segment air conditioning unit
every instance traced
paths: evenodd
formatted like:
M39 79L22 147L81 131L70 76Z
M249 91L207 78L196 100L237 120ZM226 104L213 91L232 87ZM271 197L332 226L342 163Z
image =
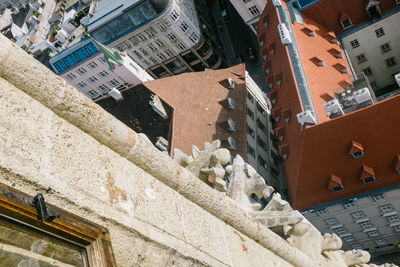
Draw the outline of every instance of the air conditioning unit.
M157 140L155 144L155 146L161 150L162 151L168 151L169 142L164 138L160 136L160 137L155 138L157 139Z
M109 90L108 94L112 97L117 101L119 101L123 100L123 97L120 91L114 87L110 90Z
M367 87L364 87L364 88L357 90L353 92L353 97L354 99L358 104L363 103L367 101L372 101L372 98L370 93Z
M297 119L298 121L302 126L306 124L307 125L315 125L317 123L316 120L310 110L307 110L303 112L297 114Z
M340 104L337 99L333 99L324 104L324 108L328 116L332 118L340 116L344 114L344 113L340 105Z
M394 76L394 77L396 81L396 82L400 88L400 73L399 73Z
M273 4L275 6L273 7L282 6L282 4L280 0L273 0Z
M278 30L282 44L288 44L292 43L292 42L289 31L287 28L285 23L282 23L278 24Z

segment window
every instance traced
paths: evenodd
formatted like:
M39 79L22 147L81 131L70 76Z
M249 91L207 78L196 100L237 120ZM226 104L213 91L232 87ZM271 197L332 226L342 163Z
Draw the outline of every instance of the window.
M177 21L179 17L179 14L174 10L173 10L170 15L170 16L173 21Z
M182 22L180 26L181 30L184 32L186 32L187 31L189 27L187 23L186 22Z
M177 40L176 36L172 33L168 33L167 36L170 41L176 41Z
M115 79L113 79L108 82L113 86L118 86L119 84L119 82Z
M386 59L386 65L389 67L395 66L397 63L395 61L394 57L390 57L392 58Z
M360 222L359 225L363 228L368 228L373 226L371 222L369 221L363 221L365 222Z
M199 39L198 38L196 34L194 33L192 33L189 37L189 38L193 43L197 43Z
M396 232L400 232L400 225L396 225L398 226L393 226L393 230Z
M235 140L231 137L228 137L227 140L228 144L228 148L234 150L236 149L236 144Z
M351 216L355 219L359 219L365 217L365 215L362 211L359 211L351 213Z
M346 231L344 227L339 227L332 229L334 230L336 234L341 235L339 234L344 234Z
M233 120L229 119L227 120L228 126L228 130L231 131L235 131L235 124Z
M158 53L157 55L160 59L161 61L166 60L166 58L164 54L162 53Z
M399 216L397 215L392 215L384 217L388 220L388 222L392 223L395 222L399 222L400 220Z
M140 52L144 55L147 55L148 54L147 50L146 50L143 48L139 48Z
M235 102L232 98L228 97L227 99L228 105L228 109L234 110L235 106Z
M268 169L268 165L266 161L260 156L258 156L258 165L260 165L265 169L267 170Z
M349 236L340 237L346 242L350 242L354 241L354 239L352 235L347 235Z
M96 91L92 90L90 90L89 92L88 90L88 95L92 98L94 98L98 96L99 95Z
M335 218L328 218L330 219L326 219L325 222L329 225L334 225L338 223L338 220Z
M265 150L269 149L268 148L266 144L260 137L261 136L257 136L257 142L258 146Z
M62 72L66 70L67 68L65 64L60 60L61 61L56 61L58 62L54 63L54 67L60 72Z
M353 201L349 202L348 202L344 204L343 204L346 209L351 209L356 207L357 206L355 202Z
M179 43L177 46L177 48L181 51L187 50L186 49L186 48L184 44L183 43Z
M252 94L248 91L247 92L247 98L251 101L249 102L254 103L254 98Z
M88 221L57 207L46 205L45 196L39 194L33 197L22 192L1 184L0 194L2 199L1 206L2 214L7 214L7 217L0 215L0 225L2 237L2 245L0 249L1 261L3 265L10 260L9 263L16 262L13 266L45 266L94 266L88 263L95 263L101 266L116 266L111 245L107 237L109 233L107 229L89 222ZM51 209L53 216L48 216L43 220L43 214L39 213L37 208L31 205L29 200L33 200L37 203L40 198L46 206L46 210ZM83 234L90 228L90 235ZM57 222L53 223L54 217L57 217ZM43 263L40 259L44 259Z
M347 19L341 22L342 26L344 29L350 27L352 24L351 20L350 19L350 18Z
M96 82L97 80L97 78L93 76L92 76L88 78L88 81L92 83Z
M380 46L382 53L385 53L391 50L389 43L386 43Z
M255 138L255 134L253 129L247 125L247 133L253 138Z
M108 72L104 71L101 71L99 74L99 76L104 77L108 76Z
M259 14L260 14L260 12L256 6L253 6L249 8L248 9L253 16L255 16Z
M266 126L258 119L256 120L257 126L261 131L262 129L262 132L266 133Z
M173 56L173 52L172 54L171 50L168 49L164 51L167 55L167 56L172 57Z
M385 35L385 33L382 27L380 28L379 28L376 30L375 31L377 38L381 37L381 36Z
M386 241L383 239L376 239L375 241L378 246L381 246L386 245Z
M357 56L357 59L359 64L366 61L367 60L365 56L365 54L361 54Z
M87 85L85 82L82 82L78 83L78 85L80 88L84 88L88 86Z
M372 71L371 71L370 67L363 69L364 74L367 76L371 76L372 75Z
M373 90L374 89L378 87L377 85L377 82L376 81L372 81L370 84Z
M68 67L71 67L77 64L77 62L78 62L76 58L71 55L69 55L63 58L63 60L64 64Z
M106 63L104 57L101 57L100 56L99 61L101 64Z
M83 74L87 73L86 69L82 68L78 68L77 71L80 75L85 75Z
M151 44L148 44L148 46L151 51L155 51L156 49L156 48L153 44L149 43Z
M356 249L362 249L362 246L359 244L355 244L351 246L353 247L351 248Z
M94 69L98 66L97 65L95 62L91 62L88 64L89 68Z
M254 112L247 107L247 114L253 121L254 119Z
M151 57L150 56L150 60L155 64L159 63L158 62L155 58Z
M384 200L385 198L383 194L379 194L372 196L372 197L375 202L378 201Z
M388 212L393 210L393 209L391 204L385 204L387 205L379 206L380 211L383 212Z
M108 88L103 84L98 87L103 94L108 93L109 89L108 91Z
M163 47L164 45L165 44L161 41L157 39L155 42L158 47Z
M83 48L81 48L73 52L73 54L78 61L80 61L84 60L89 56L85 49Z
M367 232L370 237L375 237L380 235L380 233L376 230L371 230L373 231L369 231Z
M255 158L255 151L253 147L251 147L247 142L248 153L254 158Z
M84 46L84 47L88 54L91 55L95 54L98 50L97 49L94 45L93 43L90 43Z
M353 39L355 40L350 41L350 45L351 45L353 49L359 47L360 45L358 41L358 39Z
M165 31L166 29L165 25L163 23L159 23L155 26L161 31Z
M316 213L318 216L323 216L329 213L328 212L326 209L320 209L322 210L317 210Z
M72 80L76 78L76 76L74 74L70 73L69 75L68 73L66 77L70 80L72 81Z

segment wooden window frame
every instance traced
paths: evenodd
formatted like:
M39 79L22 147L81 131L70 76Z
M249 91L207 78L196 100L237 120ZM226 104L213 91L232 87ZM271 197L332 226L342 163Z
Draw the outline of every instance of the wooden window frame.
M77 244L86 249L89 266L117 267L114 254L112 247L110 235L108 230L102 226L93 223L73 214L47 203L46 206L61 215L60 217L48 222L38 219L38 214L37 209L29 204L29 200L33 197L6 185L0 183L0 214L1 214L11 219L48 234L62 239L68 242Z

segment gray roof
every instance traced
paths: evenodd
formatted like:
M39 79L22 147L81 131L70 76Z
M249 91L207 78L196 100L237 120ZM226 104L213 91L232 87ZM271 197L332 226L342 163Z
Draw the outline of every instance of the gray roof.
M91 32L109 21L120 15L125 10L144 0L99 0L95 10L94 16L90 20L88 27L88 32Z

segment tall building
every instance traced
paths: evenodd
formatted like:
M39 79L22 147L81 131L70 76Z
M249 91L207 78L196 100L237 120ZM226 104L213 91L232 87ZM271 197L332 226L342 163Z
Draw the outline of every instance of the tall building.
M267 0L230 0L231 3L244 21L251 29L255 34L257 34L257 30L256 26L259 19L264 8L267 3Z
M323 232L334 232L344 239L344 249L362 248L370 251L373 256L399 251L398 247L400 235L399 229L400 219L397 214L400 208L398 199L399 193L399 166L400 143L397 138L400 134L400 111L397 107L400 103L400 97L396 96L378 103L367 76L363 73L353 74L345 58L346 50L342 49L335 33L325 25L325 17L313 18L304 11L295 8L293 2L275 0L268 2L257 25L260 50L269 90L269 97L273 105L272 114L276 133L281 142L279 146L280 157L284 158L290 201L294 207L303 210L305 216Z
M88 25L88 32L92 34L96 40L111 47L116 48L121 51L126 51L138 64L155 78L165 77L190 71L199 71L209 68L215 69L221 66L222 60L220 56L216 51L209 37L202 33L207 30L207 25L200 22L193 0L182 1L172 0L137 0L128 2L120 0L116 1L100 0L97 5L95 13Z
M400 24L400 3L398 0L368 1L352 1L350 5L348 1L344 0L304 1L297 1L298 11L316 21L334 33L344 50L349 62L351 62L352 68L354 73L364 72L369 78L371 85L377 96L387 93L397 88L394 78L395 74L400 72L400 50L396 48L400 46L400 32L398 28ZM325 10L329 10L328 14Z
M122 91L146 81L154 79L128 56L104 45L91 38L85 38L54 56L50 61L51 66L55 72L88 97L96 101L108 97L110 89L115 88Z
M0 15L5 9L9 8L16 12L18 12L18 9L27 5L29 1L27 0L0 0Z
M173 154L174 148L178 148L188 155L192 153L192 143L202 150L204 142L210 142L216 139L221 140L223 146L230 149L232 156L239 154L255 168L269 183L281 191L285 189L283 172L280 168L279 153L276 147L276 139L271 128L270 113L270 104L259 88L247 73L241 64L230 68L218 70L206 70L202 72L188 73L147 82L123 92L124 100L119 102L109 98L99 101L98 104L136 131L145 133L156 146ZM160 104L159 108L155 108L157 100Z

